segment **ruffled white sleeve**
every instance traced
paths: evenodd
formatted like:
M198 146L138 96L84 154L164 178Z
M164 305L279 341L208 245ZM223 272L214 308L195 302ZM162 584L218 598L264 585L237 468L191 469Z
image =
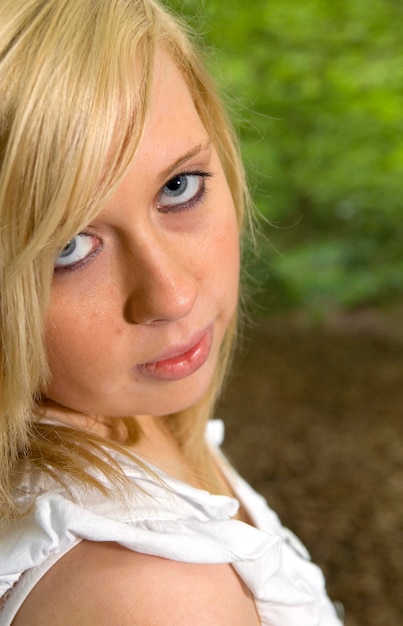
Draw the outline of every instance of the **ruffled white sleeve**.
M75 487L68 493L42 477L28 477L20 488L22 497L30 497L36 492L35 503L29 515L6 529L0 540L0 595L7 598L0 613L0 626L8 626L26 596L36 583L54 563L83 539L94 541L114 541L131 550L179 561L198 563L231 563L254 595L262 626L341 626L336 613L326 594L322 573L309 559L307 552L291 533L283 528L264 500L221 460L224 469L244 507L253 512L255 527L233 519L239 507L238 499L214 495L173 479L153 468L160 475L158 479L122 455L115 455L134 487L125 499L107 498L96 492ZM218 441L222 427L216 422L212 438Z

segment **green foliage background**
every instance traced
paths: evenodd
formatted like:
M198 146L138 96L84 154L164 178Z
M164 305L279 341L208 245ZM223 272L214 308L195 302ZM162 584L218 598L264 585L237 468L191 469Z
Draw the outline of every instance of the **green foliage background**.
M256 205L268 222L263 225L259 257L251 265L252 283L257 278L261 286L255 298L263 313L294 306L318 312L390 302L403 294L403 179L403 4L398 0L339 0L333 3L323 0L233 0L226 2L219 0L172 0L166 4L188 17L212 49L209 61L224 96L229 99L242 140L243 152Z

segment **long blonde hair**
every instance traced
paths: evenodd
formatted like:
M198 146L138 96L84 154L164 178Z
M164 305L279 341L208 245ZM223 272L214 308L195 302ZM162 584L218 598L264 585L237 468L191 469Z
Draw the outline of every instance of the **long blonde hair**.
M96 464L99 456L84 445L78 446L74 430L38 426L35 421L36 401L49 378L43 339L43 321L48 301L55 254L96 216L122 177L139 144L148 110L154 56L157 48L165 47L179 67L189 87L201 119L219 153L233 196L241 227L243 219L246 188L244 174L235 137L221 101L185 26L153 0L3 0L0 4L0 218L0 402L0 519L5 520L17 514L11 493L12 475L23 459L28 459L50 472L89 481L83 460ZM196 469L207 461L203 445L203 430L222 382L234 337L236 322L235 318L226 335L214 380L206 394L197 405L176 415L166 417L167 423ZM136 438L135 421L126 419L129 441ZM97 448L99 442L88 436L87 441Z

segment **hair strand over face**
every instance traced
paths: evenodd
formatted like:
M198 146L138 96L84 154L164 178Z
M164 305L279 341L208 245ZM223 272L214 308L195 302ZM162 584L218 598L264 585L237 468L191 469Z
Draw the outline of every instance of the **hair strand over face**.
M85 227L98 213L123 176L139 144L148 112L154 58L158 48L167 50L181 71L193 97L200 118L217 149L233 195L239 221L242 226L246 185L237 143L222 104L185 27L154 0L2 0L0 8L0 246L0 467L0 520L17 514L11 495L11 476L20 459L29 457L31 449L46 456L43 431L32 427L36 401L46 384L48 373L43 337L43 321L49 299L54 257L70 238ZM193 407L174 416L167 416L167 422L188 456L203 462L203 434L205 421L210 414L224 375L235 333L235 319L226 333L214 381L203 399ZM76 476L79 462L71 457L71 473ZM57 471L57 454L47 464ZM81 479L86 480L85 470L81 468ZM64 459L64 471L68 473L68 465Z

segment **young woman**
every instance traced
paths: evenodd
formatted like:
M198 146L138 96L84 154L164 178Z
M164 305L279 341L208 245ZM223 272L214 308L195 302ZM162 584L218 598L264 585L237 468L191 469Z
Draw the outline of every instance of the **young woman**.
M264 501L239 478L218 451L220 424L209 420L231 351L237 318L240 235L244 225L245 182L236 142L218 96L184 28L153 0L2 0L0 8L0 87L1 171L0 175L1 377L0 455L1 468L0 624L19 626L116 626L202 625L217 626L335 626L340 623L325 591L322 574L308 559L305 549L280 523Z

